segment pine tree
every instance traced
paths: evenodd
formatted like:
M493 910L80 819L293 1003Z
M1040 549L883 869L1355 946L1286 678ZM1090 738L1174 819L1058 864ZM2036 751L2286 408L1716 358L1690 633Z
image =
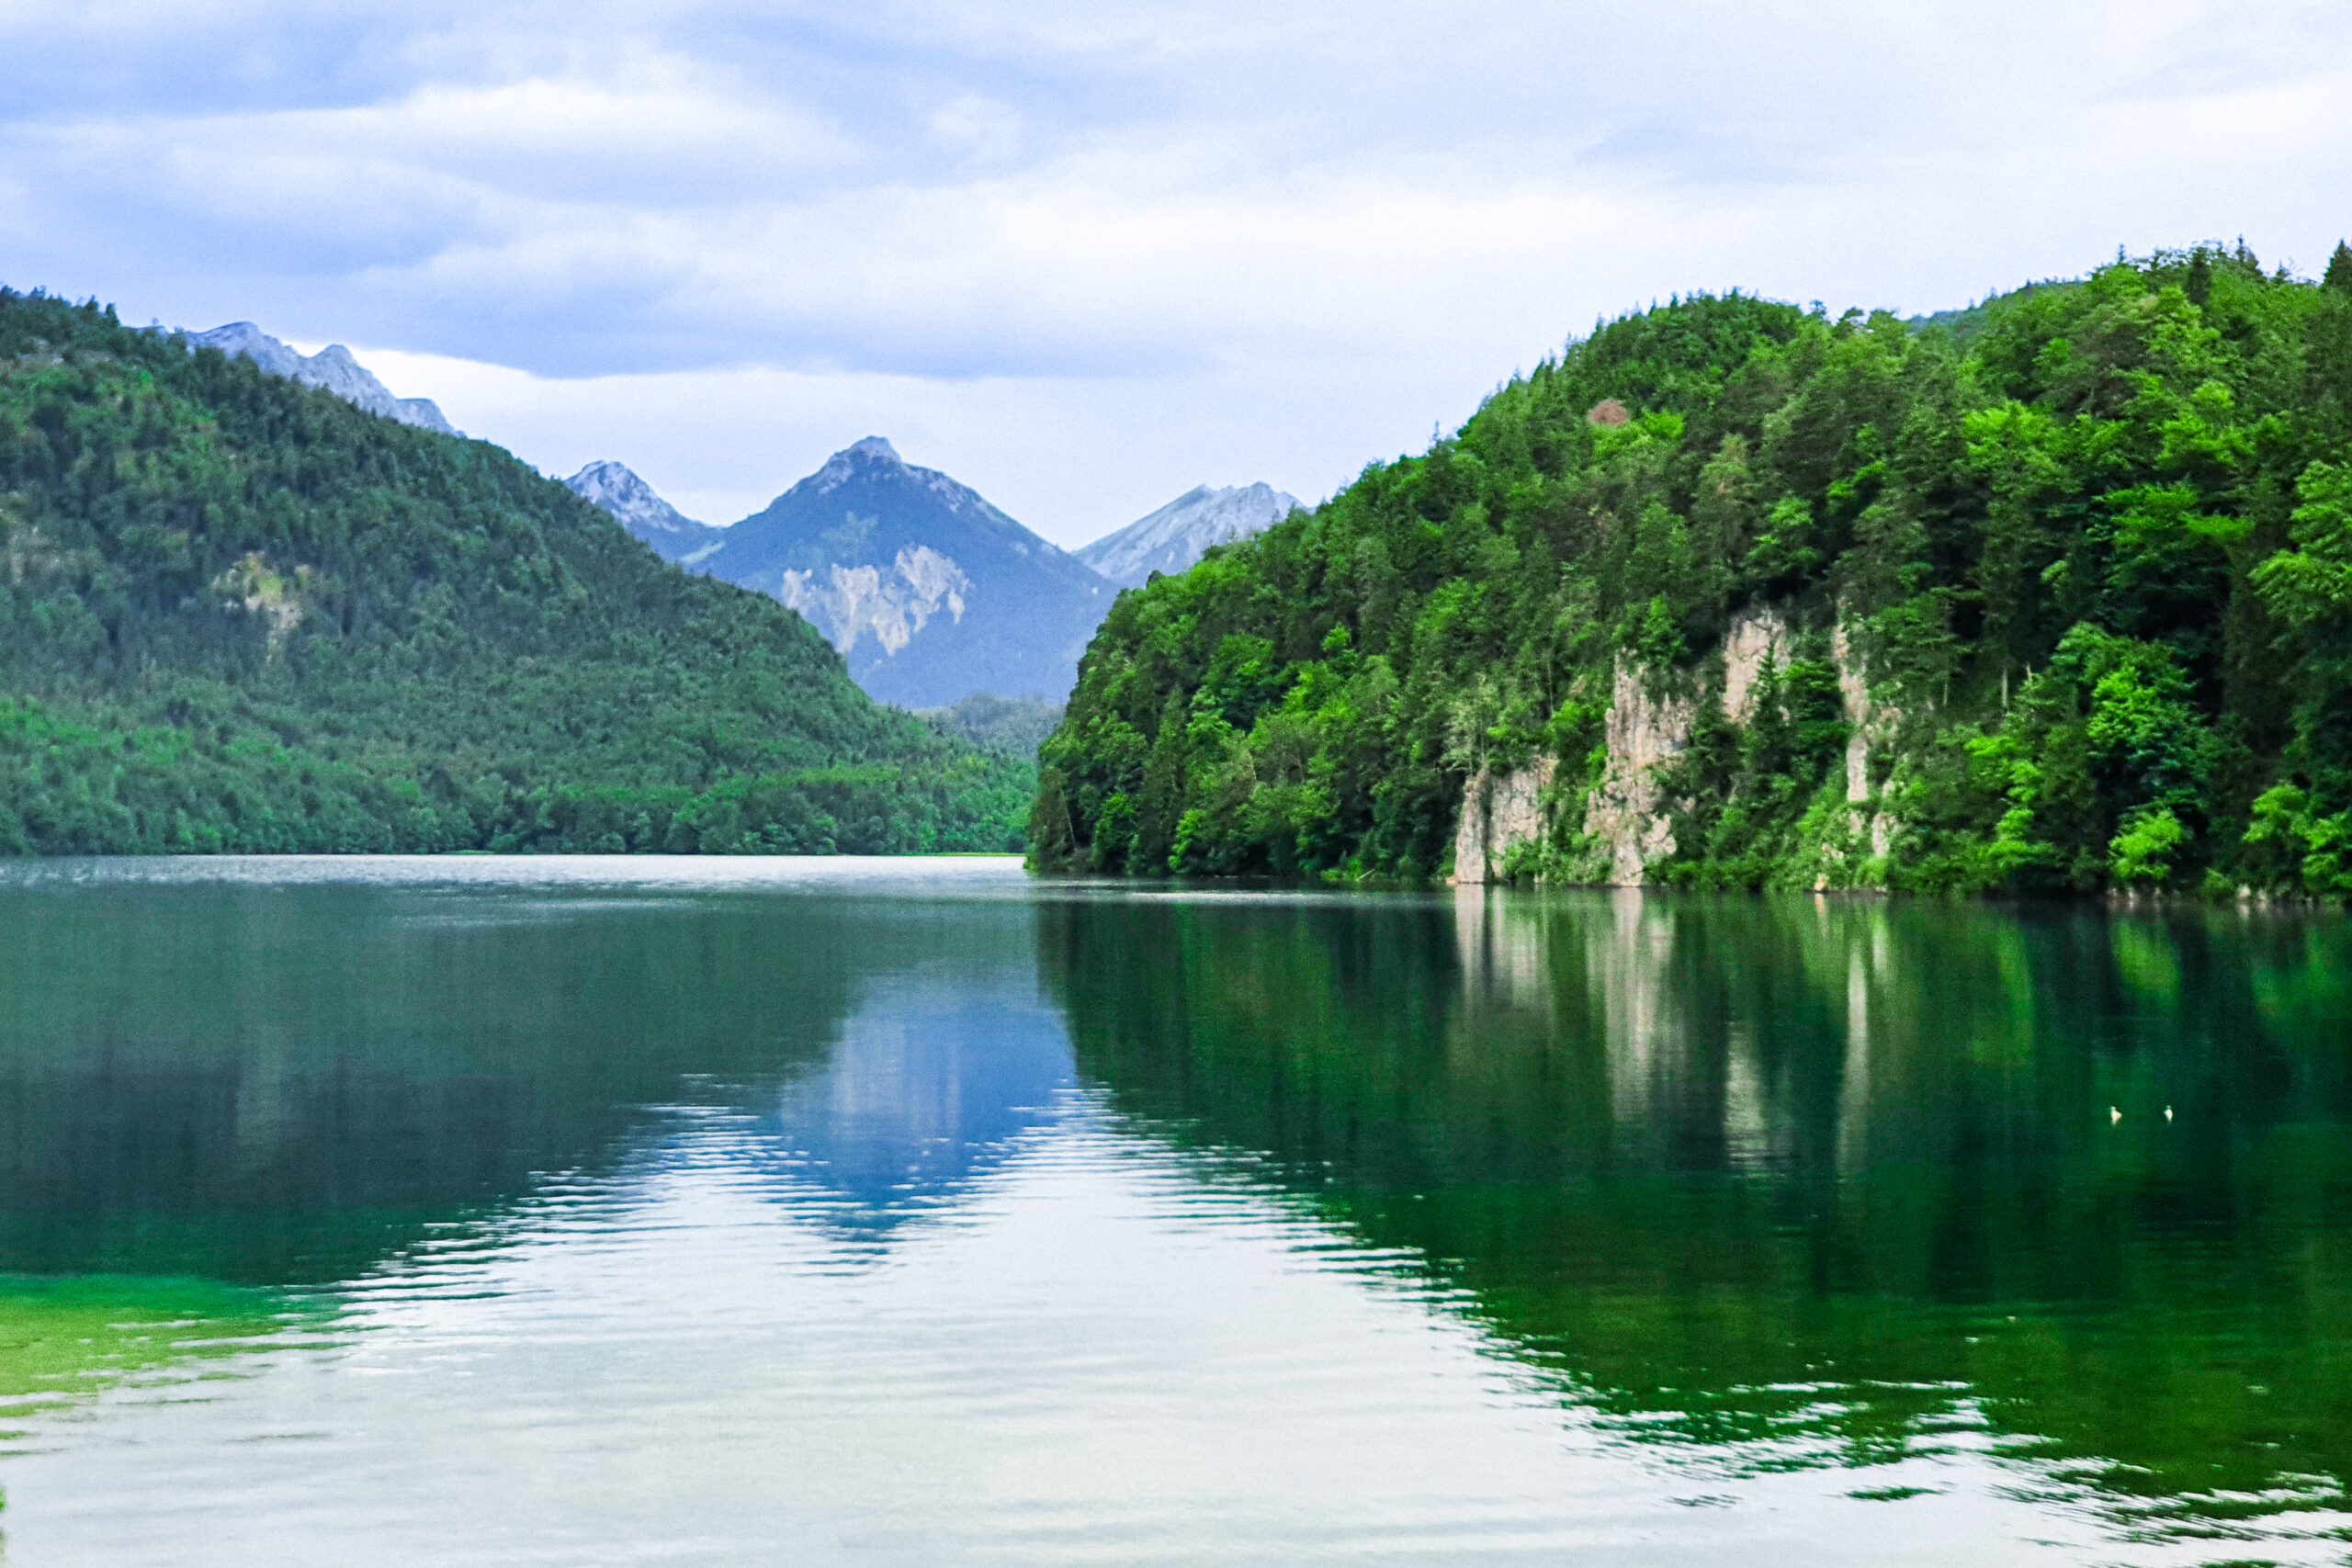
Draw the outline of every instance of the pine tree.
M2185 291L2190 302L2201 308L2207 304L2211 295L2212 275L2211 261L2206 249L2200 246L2192 251L2188 268Z
M2340 240L2333 254L2324 276L2324 281L2326 287L2352 294L2352 246Z

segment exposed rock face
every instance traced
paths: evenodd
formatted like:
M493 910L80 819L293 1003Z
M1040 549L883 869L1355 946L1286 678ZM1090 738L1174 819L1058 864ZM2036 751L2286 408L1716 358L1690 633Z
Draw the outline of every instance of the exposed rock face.
M886 439L871 436L843 449L756 514L719 531L716 545L678 557L682 565L775 597L802 613L844 654L853 678L878 699L917 708L945 706L979 693L1060 700L1074 683L1077 662L1117 592L1114 585L944 473L906 463Z
M1555 763L1546 756L1518 769L1494 774L1484 767L1467 782L1457 831L1453 881L1460 885L1477 885L1499 878L1507 852L1519 844L1540 841L1545 829L1540 796L1554 778Z
M885 654L896 655L943 607L953 620L961 621L971 580L954 561L925 546L899 548L890 567L828 565L820 581L815 570L786 570L776 597L811 621L845 657L854 651L861 637L870 634Z
M1676 844L1658 773L1687 750L1695 714L1687 699L1651 697L1639 667L1621 659L1614 671L1613 704L1606 718L1607 771L1589 800L1583 831L1609 854L1611 886L1639 886L1645 883L1647 864L1676 851Z
M1874 799L1870 759L1874 746L1890 741L1902 716L1899 709L1873 699L1868 685L1865 662L1841 622L1833 628L1832 651L1838 671L1845 718L1850 728L1846 761L1846 796L1851 830L1858 842L1866 835L1870 858L1883 862L1891 852L1900 822L1882 805L1865 814Z
M269 374L325 389L368 412L444 434L460 435L430 399L396 399L374 375L357 363L347 348L338 343L307 357L247 321L187 335L191 347L214 347L232 356L243 355Z
M1870 757L1873 744L1890 738L1902 715L1898 709L1874 702L1870 694L1863 660L1850 642L1842 621L1833 630L1832 645L1846 719L1851 729L1847 756L1847 800L1858 806L1871 800Z
M1243 487L1216 489L1202 485L1139 520L1074 552L1078 558L1109 580L1124 586L1142 586L1153 571L1172 575L1187 570L1214 545L1251 536L1287 516L1299 503L1295 498L1261 482Z
M1731 623L1724 643L1725 679L1723 698L1723 712L1733 724L1745 727L1751 717L1758 683L1768 664L1777 667L1787 664L1792 642L1791 630L1778 611L1768 608L1744 613Z
M1621 658L1613 672L1612 703L1605 720L1605 773L1587 799L1582 831L1605 860L1604 885L1623 887L1645 886L1649 867L1678 849L1661 776L1688 750L1698 709L1690 698L1654 695L1643 667ZM1547 828L1540 797L1555 775L1551 758L1519 770L1491 775L1483 770L1467 783L1457 831L1454 880L1466 886L1493 880L1512 846L1541 840ZM1870 761L1874 748L1889 743L1902 713L1871 695L1862 658L1841 624L1833 630L1831 644L1850 734L1847 758L1846 796L1851 809L1849 848L1824 850L1833 865L1845 865L1863 843L1874 860L1886 857L1900 824L1884 808L1875 808ZM1796 651L1795 631L1780 611L1766 607L1743 614L1727 627L1724 645L1724 683L1720 696L1725 718L1743 728L1754 721L1767 670L1785 665Z

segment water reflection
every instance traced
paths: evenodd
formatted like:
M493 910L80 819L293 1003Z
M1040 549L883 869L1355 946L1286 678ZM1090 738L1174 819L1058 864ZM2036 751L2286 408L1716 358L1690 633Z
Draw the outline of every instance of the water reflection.
M2352 1456L2352 1179L2345 922L2199 910L2155 918L1876 902L1468 894L1446 908L1407 900L1351 908L1146 904L1049 910L1044 971L1069 1010L1080 1067L1123 1111L1179 1142L1248 1149L1304 1203L1467 1291L1481 1321L1624 1437L1731 1478L1814 1464L1875 1466L1990 1445L2052 1488L2075 1487L2128 1529L2186 1540L2262 1518L2264 1535L2334 1530Z
M1292 897L1025 884L1010 865L951 876L883 867L624 868L459 866L0 880L0 1401L32 1436L9 1450L9 1546L28 1561L358 1561L401 1550L430 1562L809 1560L1722 1562L2340 1561L2352 1434L2347 927L2335 919L1628 896Z
M183 1276L288 1288L344 1281L453 1224L485 1221L552 1179L592 1179L667 1125L652 1108L683 1101L743 1110L772 1158L846 1196L867 1221L939 1199L987 1163L1006 1139L1045 1119L1069 1075L1067 1043L1035 993L1024 911L978 919L970 903L913 896L857 903L768 886L737 895L540 884L361 883L321 880L40 883L0 901L0 1274Z
M1057 1017L1018 966L973 973L943 975L927 969L876 987L840 1024L823 1066L780 1086L773 1115L752 1125L783 1162L804 1178L851 1201L825 1211L833 1223L880 1228L953 1201L982 1172L1003 1158L1021 1136L1052 1122L1073 1078L1069 1048Z

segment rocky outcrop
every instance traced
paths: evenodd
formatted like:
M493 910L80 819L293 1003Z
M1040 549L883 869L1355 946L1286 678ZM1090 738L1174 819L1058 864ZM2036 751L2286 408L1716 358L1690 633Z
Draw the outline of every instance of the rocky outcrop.
M1110 581L1126 586L1143 586L1154 571L1173 576L1190 569L1211 546L1252 536L1285 518L1301 504L1296 499L1261 481L1248 486L1218 489L1203 485L1144 517L1076 551L1076 557Z
M1599 883L1634 888L1647 884L1649 868L1678 851L1663 775L1689 749L1698 711L1696 700L1659 693L1643 667L1621 658L1613 671L1612 701L1604 724L1606 768L1587 799L1581 830L1596 858ZM1492 773L1483 769L1466 784L1455 848L1455 882L1468 886L1496 880L1511 847L1543 840L1548 829L1543 797L1552 781L1554 762L1547 758L1517 770ZM1825 851L1836 864L1848 864L1864 843L1874 860L1887 856L1898 824L1877 802L1871 772L1873 750L1891 744L1902 713L1871 696L1861 655L1841 624L1832 630L1832 649L1849 732L1845 795L1851 809L1848 848ZM1778 610L1764 608L1743 613L1725 629L1721 704L1726 720L1743 728L1754 721L1770 671L1787 665L1797 652L1794 628Z
M1724 716L1733 724L1744 727L1749 722L1766 669L1786 666L1792 645L1792 630L1779 612L1767 608L1745 612L1731 622L1724 642L1724 682L1722 701Z
M1898 709L1873 700L1867 682L1865 664L1859 651L1853 648L1842 621L1834 628L1832 645L1846 719L1850 728L1847 757L1847 800L1855 806L1869 802L1872 795L1870 762L1872 746L1890 741L1902 716Z
M1499 879L1508 852L1518 845L1541 841L1545 827L1541 796L1555 777L1555 761L1542 757L1521 768L1498 773L1483 767L1467 782L1457 830L1453 881L1459 885L1477 885Z
M1846 796L1856 839L1867 838L1871 858L1883 861L1891 851L1897 822L1883 807L1863 816L1874 798L1871 767L1873 747L1890 744L1902 716L1901 710L1874 699L1869 688L1865 662L1858 649L1853 647L1842 620L1833 629L1832 647L1849 736L1846 759Z
M1695 715L1694 705L1687 699L1652 695L1640 667L1621 660L1615 667L1612 703L1605 722L1606 772L1589 799L1583 831L1608 858L1610 886L1640 886L1645 882L1648 864L1675 852L1676 844L1659 773L1687 749Z
M460 435L431 399L395 397L341 344L331 344L316 354L307 356L246 321L186 335L189 348L213 347L231 356L246 356L266 373L324 389L368 412L443 434Z
M844 656L854 651L861 637L870 634L886 654L897 654L944 608L952 620L961 621L971 580L951 558L923 545L899 549L890 567L830 565L821 579L812 570L785 570L776 596L812 622Z

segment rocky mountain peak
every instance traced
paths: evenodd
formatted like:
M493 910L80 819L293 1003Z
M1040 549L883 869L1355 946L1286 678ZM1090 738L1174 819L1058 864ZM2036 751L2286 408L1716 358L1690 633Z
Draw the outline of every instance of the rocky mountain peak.
M398 399L342 344L335 343L307 357L250 321L236 321L206 332L185 334L191 348L213 347L229 355L248 358L268 374L324 389L369 412L444 434L461 436L431 399Z
M724 538L723 531L685 517L626 465L611 460L600 460L589 463L564 482L574 493L608 513L632 534L650 546L665 559L688 560L713 548Z
M1197 486L1153 513L1075 552L1078 558L1110 581L1127 586L1141 586L1154 571L1171 575L1190 569L1210 547L1251 536L1281 520L1300 504L1295 498L1263 482L1238 487Z

